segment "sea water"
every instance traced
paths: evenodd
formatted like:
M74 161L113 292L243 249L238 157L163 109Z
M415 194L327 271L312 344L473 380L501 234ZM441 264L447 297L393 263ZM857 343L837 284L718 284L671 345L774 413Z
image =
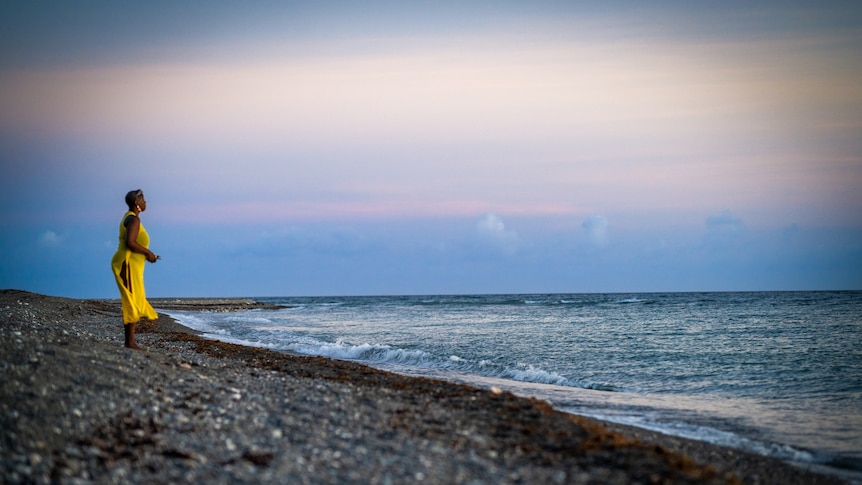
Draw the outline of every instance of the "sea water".
M260 298L257 300L288 306L278 310L256 310L231 313L168 311L174 318L214 339L296 353L356 361L403 374L426 376L485 387L494 387L546 400L561 410L750 451L836 474L858 483L862 478L862 292L757 292L749 293L573 294Z

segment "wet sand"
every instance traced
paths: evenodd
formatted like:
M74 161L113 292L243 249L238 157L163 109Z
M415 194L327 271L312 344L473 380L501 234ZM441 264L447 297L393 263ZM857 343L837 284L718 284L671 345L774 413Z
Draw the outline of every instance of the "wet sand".
M75 300L2 289L0 293L0 360L4 377L0 389L0 482L9 483L487 483L661 484L670 483L827 484L843 482L772 459L702 443L601 422L557 411L542 401L435 380L396 375L354 363L316 357L298 356L206 340L166 316L139 325L138 342L146 351L123 349L120 306L116 301ZM252 307L258 303L240 299L153 299L156 308L226 311Z

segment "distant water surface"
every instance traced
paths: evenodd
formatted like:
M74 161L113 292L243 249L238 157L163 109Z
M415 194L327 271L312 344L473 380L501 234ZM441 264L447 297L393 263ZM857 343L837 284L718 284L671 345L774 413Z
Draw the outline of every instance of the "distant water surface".
M862 481L862 292L755 292L751 293L580 294L344 297L261 298L266 302L293 306L287 309L242 311L237 313L167 312L183 323L219 340L304 354L357 361L404 374L427 376L488 387L493 386L546 400L562 410L770 455L835 473L852 481Z

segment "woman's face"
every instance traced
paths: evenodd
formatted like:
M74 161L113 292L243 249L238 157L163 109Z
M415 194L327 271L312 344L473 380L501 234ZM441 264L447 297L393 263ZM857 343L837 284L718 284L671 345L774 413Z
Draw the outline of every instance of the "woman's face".
M141 193L136 199L136 203L140 209L140 213L146 210L146 200L143 193Z

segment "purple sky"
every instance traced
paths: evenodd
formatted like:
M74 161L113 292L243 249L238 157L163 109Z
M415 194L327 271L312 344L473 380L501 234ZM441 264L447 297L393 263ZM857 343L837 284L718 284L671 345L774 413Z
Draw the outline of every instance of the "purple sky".
M290 295L446 293L862 289L862 9L852 3L724 2L721 6L666 2L646 9L636 2L611 2L598 9L564 2L436 2L411 6L386 2L289 2L117 5L110 2L69 5L4 2L0 19L0 285L65 296L115 297L109 265L126 190L143 188L151 208L141 217L163 261L147 268L147 290L151 296Z

